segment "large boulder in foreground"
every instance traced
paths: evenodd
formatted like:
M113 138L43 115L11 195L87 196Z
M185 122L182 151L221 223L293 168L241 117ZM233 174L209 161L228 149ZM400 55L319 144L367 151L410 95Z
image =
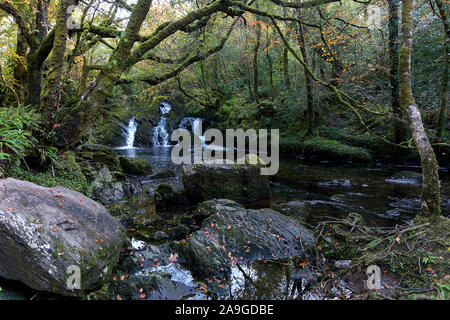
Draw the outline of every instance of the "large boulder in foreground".
M196 203L215 198L225 198L244 203L270 199L270 187L266 176L261 175L260 167L256 165L204 164L196 164L192 165L187 165L183 166L183 174L182 179L186 194L192 203Z
M117 261L126 236L126 232L117 219L111 216L109 212L101 205L80 193L62 187L50 188L41 187L32 183L9 178L0 181L0 277L8 279L21 281L33 289L52 292L69 296L77 294L78 290L71 290L67 287L68 271L69 266L79 266L81 273L81 290L91 289L100 285L109 278L113 267Z
M174 250L179 251L181 256L192 271L197 275L205 277L214 277L227 278L231 272L231 266L236 263L243 263L256 260L279 259L295 256L302 256L306 247L312 244L314 240L313 235L306 229L289 218L271 209L247 210L239 204L233 201L224 199L215 199L202 203L196 210L200 212L211 215L204 220L200 229L191 235L179 245L174 244Z
M135 175L148 175L152 174L152 168L149 162L143 159L138 158L134 158L125 156L120 156L119 160L124 172L128 174Z

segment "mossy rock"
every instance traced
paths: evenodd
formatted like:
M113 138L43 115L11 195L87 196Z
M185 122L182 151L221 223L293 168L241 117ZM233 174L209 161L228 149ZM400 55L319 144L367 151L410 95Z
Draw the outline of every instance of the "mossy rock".
M135 175L140 175L144 176L148 175L152 173L152 168L149 162L143 159L137 158L133 158L125 156L121 156L119 159L121 165L124 172L128 174Z
M187 200L183 190L175 190L171 185L163 183L159 185L155 191L154 196L155 201L157 209L162 209L172 204L177 205L184 205L188 203L188 200Z
M320 137L315 137L308 140L303 143L303 147L305 155L310 156L315 156L322 157L328 159L348 161L363 162L369 162L373 159L367 149L360 147L355 147L344 144L334 140L331 140Z
M158 173L157 173L150 178L152 179L165 179L172 178L176 177L176 173L172 170L169 169L162 172Z
M186 194L189 199L192 203L197 203L215 198L224 198L245 203L270 199L271 192L267 177L262 175L259 166L251 165L232 165L202 164L200 165L187 165L183 167L183 174L182 179Z

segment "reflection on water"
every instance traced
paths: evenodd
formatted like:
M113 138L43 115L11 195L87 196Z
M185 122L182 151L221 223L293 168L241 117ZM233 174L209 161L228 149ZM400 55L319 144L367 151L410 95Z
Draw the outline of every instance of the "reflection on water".
M370 167L354 167L350 165L346 165L315 163L304 163L299 161L281 160L279 174L270 177L272 190L272 205L274 209L303 217L307 213L311 218L311 223L319 222L325 216L337 216L341 217L351 212L357 212L367 219L381 225L392 225L400 220L412 218L420 209L420 185L409 183L395 183L389 180L395 173L404 170L420 172L420 166L401 166L381 164ZM174 164L171 160L171 148L163 147L147 148L117 149L118 153L130 156L143 158L151 163L154 172L161 172L167 169L171 169L181 175L181 166ZM448 168L444 168L440 171L442 214L446 216L450 215L450 177ZM301 205L292 202L301 202Z

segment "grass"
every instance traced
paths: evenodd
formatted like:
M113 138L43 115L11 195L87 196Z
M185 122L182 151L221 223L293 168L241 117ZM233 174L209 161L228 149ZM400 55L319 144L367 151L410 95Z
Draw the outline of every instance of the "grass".
M92 188L90 183L86 179L84 175L77 168L72 166L69 160L60 160L54 164L54 171L50 168L44 172L30 171L14 164L7 168L4 174L5 177L28 181L44 187L52 187L61 186L84 194L90 198Z

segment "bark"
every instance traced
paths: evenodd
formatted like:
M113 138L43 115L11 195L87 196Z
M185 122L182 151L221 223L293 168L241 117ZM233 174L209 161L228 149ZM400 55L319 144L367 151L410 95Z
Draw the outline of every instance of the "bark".
M399 65L400 105L406 112L410 124L410 128L413 138L421 159L423 179L421 201L422 202L420 216L431 221L437 220L440 215L440 189L437 160L424 128L419 109L416 105L412 92L411 83L411 62L413 33L412 26L412 0L402 0L402 23L401 27L402 39L402 45L400 49L399 60Z
M17 83L20 86L19 91L21 91L23 96L25 92L24 90L26 86L26 67L23 60L21 61L15 58L14 65L14 77ZM26 41L20 29L18 29L17 34L16 51L15 49L15 54L25 59L26 53L28 46Z
M261 27L257 20L256 19L257 24L256 25L256 42L253 51L253 96L256 103L259 103L259 94L258 90L259 86L259 82L258 61L258 55L261 41Z
M440 14L440 18L443 24L444 30L444 64L441 78L441 82L440 101L441 99L439 117L438 121L437 136L439 138L441 137L445 128L446 118L447 100L448 78L449 59L450 53L450 27L448 21L447 13L445 9L441 0L435 0L437 6Z
M272 59L270 55L269 48L268 49L269 40L267 36L267 43L266 52L266 56L269 68L269 75L271 94L270 92L271 99L272 101L275 97L275 89L273 75L273 63Z
M291 83L289 73L289 68L288 51L284 46L282 54L283 65L283 69L284 81L286 88L290 88Z
M396 118L394 121L394 143L400 143L406 140L406 129L405 124L402 120L404 117L404 113L400 106L399 97L398 69L399 65L398 56L399 55L398 48L399 24L398 16L399 4L399 0L388 0L389 8L389 22L388 26L389 32L389 40L388 51L390 63L390 70L389 74L390 85L391 103L392 111Z
M307 111L306 109L307 117L307 135L311 134L314 127L315 121L315 114L313 102L312 87L312 79L304 67L304 73L306 89L307 103ZM297 32L300 49L305 63L308 64L308 58L306 50L305 42L303 25L299 24L297 28Z
M68 33L67 21L68 17L67 10L69 6L73 4L73 0L60 0L54 30L54 37L52 50L52 54L48 62L48 70L45 76L45 83L40 98L40 106L45 118L46 124L49 128L53 124L53 120L58 109L62 84L64 57L66 49L66 41Z

